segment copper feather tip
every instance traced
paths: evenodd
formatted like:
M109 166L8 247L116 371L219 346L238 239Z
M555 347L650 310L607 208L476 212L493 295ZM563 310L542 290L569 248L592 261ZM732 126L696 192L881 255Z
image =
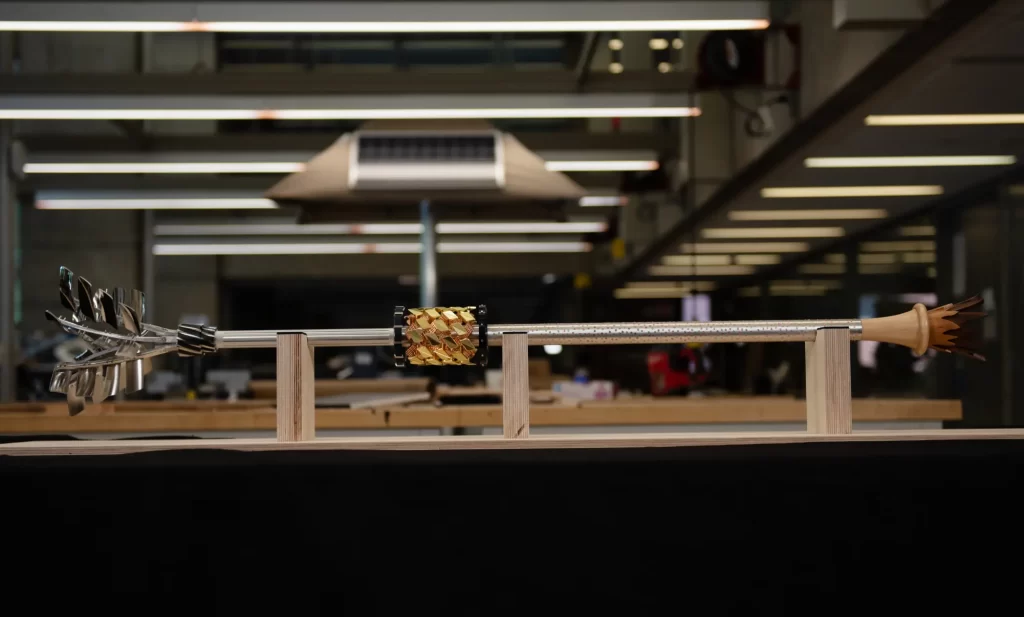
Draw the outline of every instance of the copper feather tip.
M987 314L981 311L983 300L981 296L976 295L959 302L948 304L928 310L929 336L929 346L933 349L947 353L956 353L976 360L985 361L985 357L979 352L980 340L976 327Z

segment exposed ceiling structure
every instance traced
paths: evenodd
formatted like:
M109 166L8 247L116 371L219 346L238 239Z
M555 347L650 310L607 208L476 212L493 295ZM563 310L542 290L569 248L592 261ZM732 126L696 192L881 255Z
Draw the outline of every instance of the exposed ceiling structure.
M634 288L648 290L689 280L716 280L718 287L747 287L791 272L817 278L845 273L844 243L881 227L892 228L893 242L860 247L860 273L890 273L899 271L900 264L919 266L923 274L935 260L934 229L911 220L914 215L956 199L963 191L996 178L1012 177L1020 171L1024 155L1024 105L1021 94L1004 86L1024 78L1020 41L1024 39L1024 4L1005 2L948 3L919 28L913 29L758 159L725 185L702 208L683 221L630 266L625 276Z
M198 71L144 72L149 62L140 59L134 73L0 74L0 119L14 119L31 128L18 133L28 152L22 189L42 208L140 207L192 208L160 218L163 225L234 224L249 208L252 224L286 225L296 220L293 208L274 213L265 192L364 121L397 118L433 120L487 119L544 160L547 171L566 174L587 192L583 197L512 208L457 213L458 220L590 224L587 232L516 229L516 238L589 245L614 238L615 211L631 185L681 164L680 143L688 121L700 122L701 74L691 66L670 69L646 59L644 67L595 66L595 51L631 31L651 38L651 58L658 40L678 60L673 37L692 34L691 48L716 29L766 28L778 7L768 2L587 2L583 21L580 2L346 2L343 16L319 3L212 2L166 3L95 3L5 2L0 30L33 34L38 32L199 33L216 38L215 64ZM922 114L1018 114L1022 103L1001 84L1021 76L1017 43L1024 34L1020 2L946 2L756 159L725 182L712 197L621 270L616 280L640 287L665 284L704 289L748 286L804 263L806 274L839 274L835 245L881 225L914 227L904 219L985 180L1015 172L1024 153L1024 117L1005 117L980 126L969 118L921 119ZM363 230L357 224L416 218L414 210L385 209L369 202L326 217L339 237ZM90 130L48 132L46 121L70 120ZM379 243L409 248L397 231ZM176 119L189 128L165 132L161 127ZM927 242L927 230L919 227L908 239ZM290 228L279 236L303 235Z

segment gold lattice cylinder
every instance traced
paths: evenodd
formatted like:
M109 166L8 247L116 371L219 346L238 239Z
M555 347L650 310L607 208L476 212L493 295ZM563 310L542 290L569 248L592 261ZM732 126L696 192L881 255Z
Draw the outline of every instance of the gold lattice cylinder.
M408 363L415 365L474 365L473 358L478 354L478 347L473 337L477 329L476 307L436 307L434 308L411 308L406 310L406 321L405 338L407 342L405 353Z

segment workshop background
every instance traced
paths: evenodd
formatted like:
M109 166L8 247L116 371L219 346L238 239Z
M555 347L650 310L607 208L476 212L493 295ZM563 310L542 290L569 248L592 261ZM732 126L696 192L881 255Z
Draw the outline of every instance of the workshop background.
M0 2L0 403L64 404L47 386L55 362L82 351L43 314L58 306L58 269L63 265L100 287L134 287L146 293L148 322L172 328L185 321L232 329L389 327L394 306L487 305L492 323L860 318L902 312L918 301L930 307L979 293L989 314L978 336L986 364L930 351L920 358L899 346L854 343L852 385L855 399L957 400L963 407L949 427L1024 426L1024 326L1015 318L1024 304L1024 4L1011 0L892 0L375 2ZM803 397L804 348L794 344L531 347L531 387L585 398L608 382L620 398ZM246 402L274 375L274 350L231 350L206 359L158 358L144 390L122 400ZM495 403L497 352L487 368L394 368L389 349L318 349L316 375L323 382L420 380L472 403ZM412 389L365 386L366 394ZM452 197L453 189L480 189L469 197Z

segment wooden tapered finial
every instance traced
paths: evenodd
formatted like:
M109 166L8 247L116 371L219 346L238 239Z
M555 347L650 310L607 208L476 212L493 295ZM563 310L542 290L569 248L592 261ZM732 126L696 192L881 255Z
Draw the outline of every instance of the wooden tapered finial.
M929 310L922 304L915 304L910 311L894 316L866 319L862 321L862 340L868 340L903 345L913 350L915 354L922 355L929 348L946 353L956 353L984 361L984 356L977 352L975 338L970 323L985 316L985 312L964 310L973 307L980 307L982 299L979 295L960 302L948 304Z

